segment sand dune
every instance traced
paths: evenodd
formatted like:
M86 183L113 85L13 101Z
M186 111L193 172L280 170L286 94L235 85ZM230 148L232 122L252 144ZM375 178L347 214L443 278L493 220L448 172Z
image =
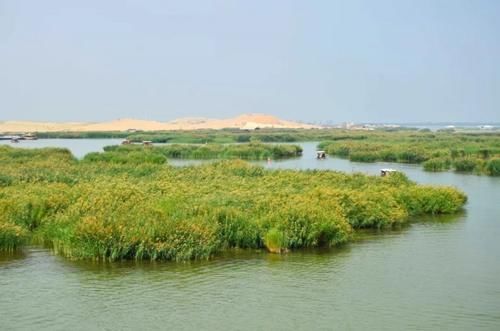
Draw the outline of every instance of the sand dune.
M6 121L4 122L0 122L0 133L14 132L27 132L36 131L40 132L63 131L72 131L72 128L76 128L84 126L89 123L71 122L66 122L62 123L54 122L40 122L18 121Z
M77 131L126 131L130 129L145 130L152 131L161 130L165 130L165 123L155 121L151 121L134 119L120 119L114 121L108 122L89 124L79 127Z
M226 119L190 118L183 118L167 122L163 122L133 119L120 119L108 122L95 123L75 122L41 122L19 121L8 121L0 122L0 133L37 132L48 132L63 131L78 132L101 131L116 131L139 130L147 131L170 130L222 129L229 128L251 129L260 128L313 128L317 126L297 122L282 120L274 116L265 114L244 114L234 118Z

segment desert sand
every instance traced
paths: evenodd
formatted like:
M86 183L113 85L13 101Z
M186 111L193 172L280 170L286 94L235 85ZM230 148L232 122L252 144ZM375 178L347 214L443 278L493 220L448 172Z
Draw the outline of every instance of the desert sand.
M137 130L148 131L171 130L223 129L228 128L253 129L257 128L316 128L317 126L296 122L283 120L271 115L263 114L244 114L234 118L224 119L192 118L183 118L167 122L152 121L135 119L120 119L108 122L93 123L83 122L42 122L20 121L8 121L0 122L0 133L46 132L64 131L69 132L108 131L118 131Z

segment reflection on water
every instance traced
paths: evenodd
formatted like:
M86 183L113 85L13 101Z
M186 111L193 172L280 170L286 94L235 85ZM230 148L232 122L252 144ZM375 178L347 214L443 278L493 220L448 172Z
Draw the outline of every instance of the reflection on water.
M458 215L415 218L412 223L390 231L370 230L359 232L353 243L333 249L295 251L286 255L271 255L261 251L234 250L226 252L209 261L195 261L187 263L157 262L153 263L132 261L113 263L86 261L73 261L54 255L47 250L29 246L22 254L0 254L0 329L10 330L17 329L68 329L77 330L100 329L202 329L206 330L235 329L300 330L319 329L468 329L500 329L500 240L500 203L500 178L450 173L425 173L418 166L391 164L387 167L403 170L412 179L422 183L433 183L458 186L468 194L469 200L464 213ZM259 163L268 168L331 169L377 173L385 164L359 164L332 158L319 161L314 158L315 143L304 144L304 157L300 159Z
M16 262L21 262L22 264L23 260L27 257L27 255L25 251L1 252L0 250L0 268L5 268L14 265L14 267Z

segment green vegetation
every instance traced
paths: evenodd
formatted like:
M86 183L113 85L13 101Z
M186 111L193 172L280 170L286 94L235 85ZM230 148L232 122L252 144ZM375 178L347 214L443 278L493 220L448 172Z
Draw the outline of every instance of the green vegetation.
M451 159L447 158L434 158L428 160L424 162L423 163L424 170L428 171L437 172L442 171L449 170L451 166Z
M493 176L500 176L500 158L492 158L494 159L490 159L487 163L486 168L489 174Z
M287 239L285 233L276 228L271 228L264 236L264 245L270 252L277 253L285 252L288 245L287 243Z
M108 131L88 132L69 132L66 131L62 132L37 132L36 135L38 138L45 139L50 138L63 139L94 139L115 138L126 138L131 134L128 132L122 132L114 131L106 132Z
M458 212L466 201L465 195L454 188L416 185L401 174L382 177L359 174L350 175L332 171L267 170L240 160L221 161L200 166L184 167L171 167L153 151L121 151L120 147L101 154L92 154L81 161L76 160L67 150L57 149L23 150L0 145L0 177L3 183L0 192L0 248L11 250L30 240L50 246L58 253L68 257L112 260L129 259L172 260L205 259L225 249L238 248L266 248L271 251L282 251L307 247L332 246L348 242L356 229L389 227L408 221L409 216Z
M4 220L0 220L0 251L11 251L16 249L24 244L27 238L27 230L24 228L10 222L5 222Z
M346 158L358 162L374 162L378 161L423 164L425 171L445 171L451 169L460 172L498 176L499 174L494 160L500 158L500 132L496 130L488 131L468 131L464 129L444 129L434 133L427 129L397 128L380 128L373 130L315 129L274 129L244 130L234 129L182 131L136 132L86 132L78 133L58 132L37 134L41 138L126 138L133 142L151 141L155 143L209 144L198 149L182 145L173 147L171 151L163 153L166 157L199 158L232 158L261 159L269 156L254 156L229 152L216 144L243 143L278 142L321 141L319 148L326 150L328 154Z
M115 150L111 148L105 148L109 151L103 153L95 152L90 153L86 155L83 160L86 162L102 162L122 164L146 164L150 163L155 164L163 164L167 162L166 157L160 153L158 153L156 147L154 152L151 148L142 148L142 146L137 146L137 148L122 148Z
M435 133L419 131L393 132L375 132L366 133L367 138L362 140L354 139L346 139L334 141L325 141L319 144L318 148L323 149L329 154L350 159L351 161L364 162L374 162L378 161L408 163L422 163L425 171L443 171L453 169L458 172L485 174L494 176L499 175L497 161L500 157L500 133L457 133L439 132Z
M259 160L270 158L276 159L296 157L301 155L302 151L301 146L284 144L279 145L256 143L244 143L240 144L231 144L227 145L217 144L206 144L202 145L184 144L173 144L158 146L125 145L117 146L108 146L104 148L105 153L94 153L87 155L85 159L93 159L101 157L108 158L111 160L119 160L127 155L135 155L139 158L143 155L160 155L169 158L198 159L236 159Z
M454 159L453 164L454 167L457 172L472 172L476 169L480 169L481 165L481 161L476 158L457 158L459 159Z
M133 142L139 143L143 141L151 141L154 143L181 143L185 144L230 143L266 142L267 143L334 140L351 139L367 139L365 132L360 132L337 129L280 129L264 128L266 129L252 130L229 129L215 130L206 129L202 130L180 131L132 132L43 132L36 135L41 138L126 138Z

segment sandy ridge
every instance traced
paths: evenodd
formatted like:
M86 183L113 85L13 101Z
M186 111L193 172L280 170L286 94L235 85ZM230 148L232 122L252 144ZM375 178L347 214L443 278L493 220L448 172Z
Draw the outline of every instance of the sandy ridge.
M138 130L147 131L172 130L222 129L229 128L251 129L260 128L313 128L318 127L312 125L296 122L283 120L271 115L263 114L244 114L233 118L225 119L191 118L182 118L167 122L152 121L126 118L107 122L94 123L82 122L42 122L20 121L8 121L0 122L0 133L39 132L52 132L59 131L78 132L101 131L117 131Z

